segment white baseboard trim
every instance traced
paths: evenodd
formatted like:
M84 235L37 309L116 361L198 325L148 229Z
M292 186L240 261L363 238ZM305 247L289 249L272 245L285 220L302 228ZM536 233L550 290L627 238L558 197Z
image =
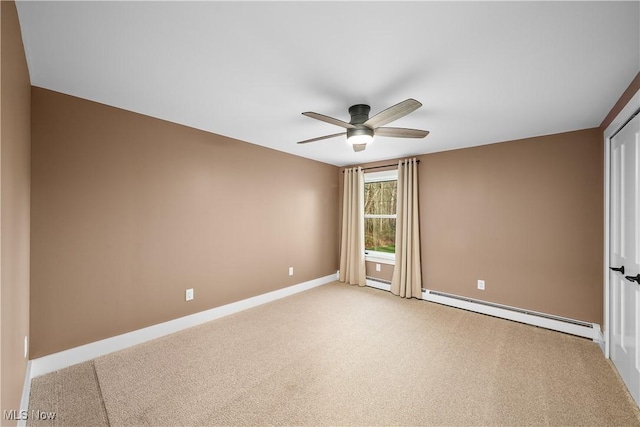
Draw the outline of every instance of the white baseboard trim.
M537 313L532 311L524 312L520 309L512 307L491 303L488 305L483 304L483 301L474 301L470 298L454 296L450 297L434 294L429 290L423 291L423 299L429 301L505 319L553 330L587 338L591 339L599 344L604 341L599 324L577 321L573 319L563 318L542 313Z
M605 335L598 324L594 324L594 335L597 337L593 339L599 346L604 354L606 354L606 350Z
M20 405L20 414L28 414L30 393L31 385L31 372L32 362L28 360L27 364L23 388ZM26 417L19 417L17 424L18 427L26 427L26 423L27 421Z
M391 288L391 285L386 283L375 280L370 279L366 279L366 286L372 287L378 289L388 291L390 292Z
M135 345L139 344L191 327L195 326L235 313L326 284L336 280L336 273L327 276L305 282L218 307L120 335L34 359L29 362L28 379L25 379L25 384L30 384L32 378L52 372L108 354Z

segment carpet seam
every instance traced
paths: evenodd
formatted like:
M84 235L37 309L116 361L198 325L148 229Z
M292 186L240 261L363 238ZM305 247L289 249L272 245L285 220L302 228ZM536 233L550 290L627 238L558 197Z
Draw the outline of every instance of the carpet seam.
M109 417L109 416L104 399L103 394L101 387L94 360L91 360L91 363L96 383L100 397L100 401L106 418L107 424L108 427L111 427L111 423Z

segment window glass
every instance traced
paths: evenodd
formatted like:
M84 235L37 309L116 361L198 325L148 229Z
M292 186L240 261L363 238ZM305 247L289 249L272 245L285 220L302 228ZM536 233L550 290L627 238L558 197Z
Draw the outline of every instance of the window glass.
M390 180L369 182L365 182L364 195L365 202L364 211L365 245L365 250L369 252L372 251L390 254L395 254L396 209L397 180Z
M388 214L395 215L396 213L396 202L397 180L391 181L370 182L365 183L365 215L373 214L374 215Z
M395 240L396 218L365 218L365 250L389 253L395 253Z

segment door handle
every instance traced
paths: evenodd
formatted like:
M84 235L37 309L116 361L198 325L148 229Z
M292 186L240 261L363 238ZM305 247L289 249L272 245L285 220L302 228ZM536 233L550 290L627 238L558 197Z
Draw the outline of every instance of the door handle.
M622 266L618 268L612 267L609 268L613 271L616 271L621 273L623 274L625 273L625 269L623 264Z
M640 283L640 274L639 274L634 277L635 276L625 276L626 279L632 282L636 281L639 285Z

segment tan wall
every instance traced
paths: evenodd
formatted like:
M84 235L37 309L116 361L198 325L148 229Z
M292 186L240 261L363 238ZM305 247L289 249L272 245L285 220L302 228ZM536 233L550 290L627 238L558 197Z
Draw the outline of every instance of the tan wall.
M370 262L365 262L366 272L366 276L386 281L391 281L393 275L394 267L393 265L386 264L382 263ZM380 265L380 271L376 271L376 264Z
M29 227L30 209L30 82L15 4L11 1L1 1L0 6L1 20L0 25L1 51L0 120L0 186L1 200L0 219L1 253L0 271L1 281L0 293L1 307L1 418L6 410L19 410L27 363L23 353L24 338L29 333L29 265L30 235ZM1 425L11 425L16 423L3 420Z
M591 322L602 323L602 299L603 157L601 135L597 128L420 156L419 179L423 287L450 293ZM486 291L477 290L477 279L486 280ZM370 165L395 163L388 160Z
M335 273L338 267L337 216L338 189L336 176L338 168L228 138L38 88L33 88L32 225L32 290L31 309L32 357L34 358ZM184 302L185 289L195 288L195 301ZM288 277L289 266L294 266L294 276Z
M427 288L581 320L602 323L603 189L603 154L599 130L591 129L429 155L420 157L420 215L421 221L423 284ZM486 280L486 291L477 290L477 279Z

